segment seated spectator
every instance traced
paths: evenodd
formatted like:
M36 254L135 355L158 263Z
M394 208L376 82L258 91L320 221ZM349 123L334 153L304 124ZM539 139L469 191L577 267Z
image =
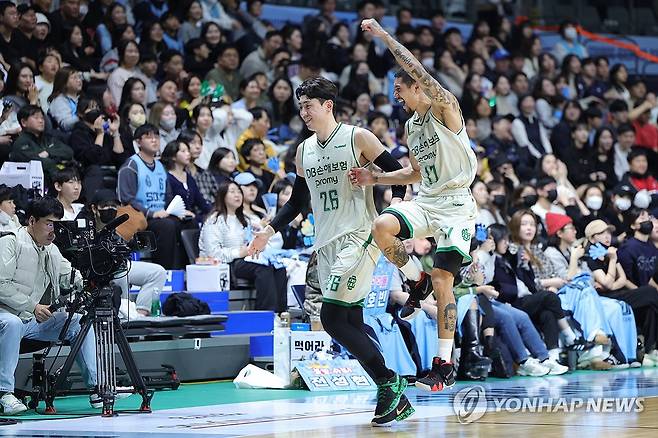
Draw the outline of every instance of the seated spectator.
M302 122L298 115L298 110L295 104L294 93L290 80L287 77L283 76L273 80L267 93L272 105L272 127L278 129L278 142L283 143L294 138L298 132L297 126Z
M581 265L581 259L584 254L584 248L582 245L574 246L577 237L576 230L572 220L569 216L553 213L547 213L546 218L546 224L547 234L549 238L547 247L544 252L546 256L551 262L556 270L556 275L560 278L564 278L570 280L582 271L584 266Z
M650 237L654 228L653 219L647 210L634 209L626 213L626 228L629 238L620 246L618 254L618 260L625 272L629 281L639 287L650 285L656 288L658 284L658 250L650 241Z
M608 89L604 94L604 98L609 101L618 99L624 101L626 104L627 109L632 108L632 104L630 92L627 87L628 79L628 71L623 64L615 64L610 68L608 84L607 83Z
M268 74L271 69L270 62L274 52L282 46L283 40L280 31L268 31L259 48L251 53L244 59L240 68L241 77L247 78L258 72L260 72Z
M253 117L248 129L247 129L241 134L236 143L236 148L238 153L238 157L240 161L238 168L242 171L246 170L247 164L241 153L241 149L246 140L254 138L261 140L265 146L265 150L268 157L269 158L276 156L276 151L274 143L267 139L267 134L271 126L269 114L264 108L256 107L249 111Z
M548 349L554 357L558 346L558 335L562 333L566 347L585 340L577 340L565 317L557 292L561 288L568 282L564 278L557 277L555 268L551 262L544 254L537 242L539 221L537 217L529 210L519 210L511 218L509 227L516 254L508 250L508 259L515 276L522 282L513 284L508 281L495 287L501 294L500 301L509 301L516 307L527 312L536 324L540 326ZM503 266L502 261L496 264L496 277Z
M237 101L240 97L240 84L244 78L239 71L240 59L238 50L234 45L226 44L219 47L217 50L215 67L206 74L205 78L213 86L220 84L224 87L225 95L229 96L233 101Z
M629 171L628 156L635 142L635 132L632 126L627 123L623 123L617 129L617 141L614 145L613 162L614 160L614 171L618 181L622 179L625 173Z
M482 142L482 146L486 149L486 154L491 158L495 157L499 164L505 161L510 161L519 177L523 179L530 179L533 174L533 165L529 159L529 154L527 149L522 149L514 140L511 129L511 120L507 117L497 116L493 118L491 135ZM493 170L494 166L489 166Z
M516 94L512 93L508 76L503 75L499 75L495 82L494 87L496 110L496 114L500 116L505 116L510 114L515 117L519 115L518 102L518 98Z
M60 294L60 289L70 285L72 267L53 243L54 237L54 223L60 220L63 215L62 206L56 199L47 197L32 200L27 211L28 225L1 238L0 253L0 276L3 280L0 287L0 324L4 328L0 333L0 402L4 415L13 415L26 411L27 407L14 396L15 374L18 361L20 343L23 338L47 341L57 339L67 320L68 312L52 312L47 308ZM81 369L84 383L88 388L95 388L97 384L96 355L96 341L92 327L85 338L76 360ZM82 315L74 313L63 338L74 343L80 332ZM96 390L90 396L90 403L97 408L102 407L102 401ZM82 279L76 272L74 282L77 287L81 287Z
M537 181L536 188L538 198L537 203L530 208L535 215L537 215L544 223L547 212L550 212L562 214L566 213L564 208L558 204L556 202L558 198L557 183L555 179L551 177L544 177Z
M101 51L101 55L104 55L112 49L113 47L112 35L119 26L128 24L126 8L121 2L113 2L107 8L101 23L96 28L96 37Z
M119 62L119 66L112 72L108 78L107 83L109 89L115 102L120 102L124 83L131 77L136 77L142 80L145 84L149 83L149 79L143 74L137 66L140 62L140 51L135 41L122 41L118 48Z
M612 189L618 182L614 170L614 155L613 146L616 140L614 133L610 128L602 127L596 131L593 143L593 159L594 165L597 175L597 181L605 186L606 189Z
M394 138L389 131L390 126L389 117L383 113L375 111L368 116L368 128L390 152L398 146Z
M231 105L232 109L252 110L257 107L261 98L261 90L255 75L241 81L239 89L241 98L232 104Z
M572 146L569 154L564 157L564 161L567 167L568 173L570 177L570 181L577 187L589 183L598 181L600 176L596 170L592 152L590 148L588 138L589 135L586 123L578 122L572 130L571 136Z
M326 44L325 51L325 56L322 57L322 67L329 73L334 75L333 80L337 79L344 67L350 63L350 34L348 25L343 22L337 22L331 26L331 32L330 37ZM327 3L325 0L323 3Z
M544 154L552 152L552 147L549 140L548 133L544 125L540 122L535 109L535 98L531 95L519 96L519 115L512 124L512 134L517 144L522 148L527 148L530 155L538 160Z
M563 101L563 97L557 94L555 86L552 81L546 78L540 78L534 85L533 95L536 100L536 113L541 123L546 129L548 133L560 122L560 118L562 114L561 104Z
M181 25L180 33L182 41L186 44L189 40L201 37L201 29L204 23L203 10L199 0L194 0L186 4L187 6L185 13L185 20Z
M167 178L169 186L171 187L171 197L180 195L185 204L187 217L198 217L200 223L211 209L211 205L207 202L199 190L193 177L186 170L191 163L191 159L188 145L180 140L176 140L167 144L162 153L160 160L168 172Z
M158 129L150 124L144 124L135 131L135 140L139 146L139 152L131 157L119 171L117 192L119 196L119 201L124 205L128 204L145 215L148 223L148 230L153 231L156 237L158 245L152 256L154 262L160 264L166 269L175 269L183 265L183 256L179 238L182 225L180 220L170 215L165 209L171 189L167 183L167 173L163 165L155 158L159 151L159 136Z
M81 179L78 171L70 167L68 167L56 172L53 178L53 184L55 191L57 200L62 204L64 213L62 219L65 221L71 221L75 220L85 204L74 202L79 199L82 189Z
M82 165L84 174L84 194L86 199L90 199L90 194L103 187L103 180L105 176L116 177L116 170L110 170L106 167L114 167L118 169L132 154L132 139L128 149L125 148L120 133L120 121L119 117L111 119L103 115L99 109L97 101L82 97L78 103L77 111L79 120L74 126L70 139L76 160Z
M451 52L447 49L442 49L436 53L436 77L445 87L459 99L461 99L463 91L462 87L465 82L466 76L464 72L453 60Z
M146 85L141 78L134 77L130 77L124 84L121 95L121 100L118 107L119 109L123 109L127 105L134 103L138 103L145 107L147 104L147 96Z
M176 129L177 121L177 116L175 108L172 104L161 102L156 102L151 108L149 116L149 123L159 129L160 143L160 151L162 151L167 144L177 138L180 132Z
M645 286L639 287L628 280L625 272L619 261L616 247L611 246L612 242L611 227L601 220L595 220L586 227L585 234L587 241L586 250L588 266L592 272L596 289L602 296L623 301L629 304L633 310L638 328L638 333L644 335L645 356L642 366L658 366L658 353L656 346L658 335L658 291L653 286ZM593 257L590 248L596 245L606 250L604 254Z
M38 96L39 100L39 104L43 110L47 113L49 108L48 99L52 93L56 74L60 68L60 58L53 53L46 53L40 55L37 63L40 74L34 78L35 84L39 91Z
M264 207L262 199L259 193L262 189L262 186L260 180L256 179L252 173L244 172L235 176L234 180L241 188L243 195L243 209L245 216L249 219L251 224L257 229L261 229L265 220L272 219L267 217L267 212Z
M177 140L187 144L190 152L190 162L186 169L186 170L197 182L197 178L205 171L194 162L200 157L200 156L204 148L203 139L199 133L190 129L186 129L181 132L178 137Z
M167 46L164 41L164 32L159 21L155 20L151 21L149 20L144 23L139 42L139 53L148 54L156 57L156 60L163 51L167 50Z
M622 183L631 184L637 191L645 190L651 195L658 193L658 182L649 171L647 152L644 148L636 148L638 147L632 149L627 158L629 165L629 170L622 179Z
M121 109L119 130L121 141L127 154L138 153L138 148L136 144L133 140L135 130L139 127L146 123L146 111L144 105L137 103L133 103L127 105Z
M269 191L273 183L278 177L267 168L267 156L265 152L265 147L261 140L257 139L249 139L242 145L241 153L248 165L246 172L253 174L256 179L260 181L259 190L259 195L261 196Z
M471 189L478 208L478 214L475 222L485 227L495 223L505 224L506 223L501 213L502 209L506 208L506 198L504 186L502 184L495 182L490 183L493 190L490 190L489 184L485 184L477 179L473 184Z
M201 104L196 107L192 114L192 125L203 140L203 149L195 163L203 169L208 167L210 158L216 149L221 148L226 148L232 150L237 157L236 146L238 139L252 123L253 119L251 112L245 110L233 109L221 99L220 101L209 106L205 104Z
M5 107L10 101L15 113L28 104L38 106L39 104L39 92L34 82L34 74L32 68L29 64L20 63L11 67L7 73L7 75L2 92Z
M239 278L254 281L256 290L256 309L283 312L287 306L287 278L285 268L275 268L270 265L266 265L245 260L247 256L247 244L250 239L249 235L251 220L243 213L243 195L241 189L235 182L227 181L221 184L218 190L214 209L202 227L199 241L200 257L213 257L224 263L229 263L232 274Z
M210 205L214 205L215 201L215 196L220 185L224 182L232 180L237 168L237 161L233 152L229 149L220 147L213 152L206 170L199 176L198 181L199 190Z
M535 187L532 185L527 183L523 183L514 189L514 190L512 195L508 213L511 215L515 212L521 209L529 209L538 202L538 196Z
M70 147L51 136L45 134L45 119L43 111L37 106L31 105L26 105L18 112L17 117L22 129L21 133L15 141L10 154L11 161L26 162L33 160L41 161L46 179L49 182L56 171L59 164L65 164L73 159L73 151Z
M568 20L561 23L559 31L561 39L554 45L553 54L560 64L567 55L572 54L582 59L588 57L588 51L578 40L578 34L575 22Z
M566 157L568 157L571 151L572 131L574 129L582 114L582 109L577 101L574 100L568 101L564 107L562 117L559 123L552 128L550 140L551 144L556 157L564 161Z
M16 208L11 189L3 184L0 187L0 232L16 232L21 226L18 218L16 215Z

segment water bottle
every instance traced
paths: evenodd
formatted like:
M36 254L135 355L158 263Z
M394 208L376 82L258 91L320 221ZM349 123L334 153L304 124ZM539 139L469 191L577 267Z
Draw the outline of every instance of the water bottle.
M291 373L290 328L290 315L287 311L280 314L278 325L276 320L273 333L273 350L274 374L285 382L286 385L290 384L291 380Z
M152 301L151 312L151 316L156 317L161 315L161 305L159 297L160 296L156 296Z

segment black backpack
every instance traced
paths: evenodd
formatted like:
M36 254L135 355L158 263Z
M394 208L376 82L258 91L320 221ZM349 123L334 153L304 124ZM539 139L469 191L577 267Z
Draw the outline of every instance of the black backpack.
M167 316L176 316L181 317L211 314L210 309L207 303L200 300L185 292L180 292L178 293L174 293L167 297L163 306L163 314Z

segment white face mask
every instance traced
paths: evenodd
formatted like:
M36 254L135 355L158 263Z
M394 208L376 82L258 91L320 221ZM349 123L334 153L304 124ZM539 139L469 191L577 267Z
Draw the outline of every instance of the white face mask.
M564 34L567 39L571 40L575 40L577 37L577 32L575 28L571 27L565 29Z
M603 198L599 196L591 196L586 198L585 204L589 209L597 211L601 208L603 202Z
M627 198L617 198L615 201L615 206L621 211L627 211L631 206L631 200Z
M377 109L377 111L381 112L387 116L388 117L390 117L392 113L393 109L393 106L390 104L386 104L379 106Z
M651 197L647 191L645 190L640 190L635 196L634 200L634 204L637 208L644 209L648 208L651 202Z
M84 3L81 3L79 8L80 16L83 17L87 15L89 8L88 4Z
M428 69L434 69L434 58L423 58L421 62L424 67Z

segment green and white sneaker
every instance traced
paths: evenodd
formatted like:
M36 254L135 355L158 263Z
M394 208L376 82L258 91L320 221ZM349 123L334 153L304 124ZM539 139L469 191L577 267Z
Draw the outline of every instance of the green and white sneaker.
M377 382L377 403L374 417L372 421L372 425L381 425L380 422L391 422L401 415L407 410L405 406L402 406L400 412L395 414L395 416L390 416L398 407L404 392L408 384L407 380L396 374L389 379ZM407 399L407 406L411 406ZM407 416L412 414L410 412Z

